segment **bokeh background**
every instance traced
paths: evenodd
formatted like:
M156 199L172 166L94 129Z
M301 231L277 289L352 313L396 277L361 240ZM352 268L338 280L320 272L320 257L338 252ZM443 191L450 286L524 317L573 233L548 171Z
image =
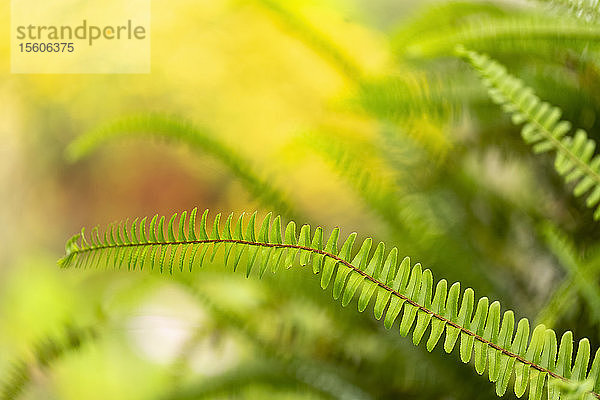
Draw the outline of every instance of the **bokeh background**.
M16 365L25 365L27 379L18 397L26 399L343 398L493 399L493 386L459 361L458 354L444 355L440 345L431 354L375 321L371 310L358 314L355 301L343 309L307 270L299 267L257 280L230 271L215 261L183 282L143 272L60 270L56 264L67 238L84 226L104 225L122 219L208 208L214 213L269 211L297 221L383 241L433 271L435 277L456 281L515 310L517 315L589 338L597 349L600 294L597 283L598 230L582 200L575 199L553 170L551 157L534 157L507 116L490 102L474 71L452 55L454 45L461 43L496 57L544 98L564 109L565 117L597 139L600 101L596 27L585 40L560 33L561 24L588 24L551 4L532 2L418 2L382 0L269 0L193 1L152 2L152 73L139 75L10 75L8 47L9 1L1 4L0 124L0 381L17 382ZM151 132L97 137L86 149L69 146L72 141L118 119L155 114L198 126L198 133L236 154L240 169L200 145ZM278 200L257 193L256 181L276 191ZM541 38L530 33L549 25L557 27L557 33Z

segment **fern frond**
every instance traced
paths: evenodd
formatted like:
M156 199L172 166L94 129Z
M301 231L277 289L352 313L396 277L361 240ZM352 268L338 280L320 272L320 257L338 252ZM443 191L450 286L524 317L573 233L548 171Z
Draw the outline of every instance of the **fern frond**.
M326 60L343 75L351 81L359 81L363 75L362 69L357 63L341 50L337 44L328 38L314 26L294 12L293 12L280 2L271 0L255 0L257 4L261 6L275 16L299 39L312 49L316 53Z
M268 0L255 0L255 2L273 15L301 41L328 62L357 87L356 102L360 110L376 118L386 120L402 126L403 132L437 156L446 152L451 145L439 126L440 117L450 112L450 104L439 90L430 90L432 79L424 79L405 67L399 76L392 79L372 79L363 72L363 67L346 54L338 44L300 15L278 1ZM438 124L431 123L434 119ZM426 116L429 121L424 121Z
M565 49L591 49L596 48L600 42L600 27L583 23L575 19L526 16L522 17L492 18L480 19L471 23L445 29L435 30L433 34L424 35L406 46L405 56L418 58L445 55L450 56L453 48L458 44L481 51L488 51L512 53L525 53L529 56L536 54L542 56L555 55L558 50Z
M389 329L399 320L400 334L406 336L412 331L413 342L418 345L424 338L427 328L432 327L426 343L429 352L439 343L445 330L444 351L451 353L460 339L460 359L466 363L472 360L478 373L483 374L487 366L490 381L495 382L497 395L504 395L513 373L515 377L514 391L520 397L529 387L530 399L540 399L547 380L548 397L553 400L561 397L554 381L592 381L594 389L586 396L599 398L600 350L596 354L589 369L590 345L588 338L580 340L575 360L572 365L573 335L565 332L558 347L556 333L542 325L537 325L530 336L530 322L524 318L518 322L515 334L515 314L509 310L502 315L499 302L483 297L475 302L475 292L469 288L461 292L459 282L449 286L444 278L435 284L432 272L418 264L412 265L408 256L399 262L397 248L386 253L384 244L379 242L371 255L372 239L366 238L358 251L353 250L357 234L353 232L338 248L339 228L334 229L328 237L319 226L312 233L309 225L303 225L298 236L295 222L289 222L284 231L280 216L273 218L269 213L262 221L257 235L256 213L252 214L248 223L243 223L244 213L234 223L232 214L228 216L224 228L220 228L220 214L209 224L207 210L203 212L199 226L195 225L196 208L188 221L184 212L181 217L171 216L165 230L165 216L153 218L149 236L139 237L136 232L146 232L146 221L119 224L116 233L114 225L108 228L110 240L85 239L83 231L69 240L66 245L66 255L58 263L63 268L100 268L107 262L121 268L155 268L172 273L178 268L201 266L209 248L224 247L225 264L236 269L245 253L246 276L256 270L261 277L267 270L275 272L283 265L290 268L298 259L300 264L311 266L314 273L319 274L322 288L332 287L333 297L345 306L358 296L358 310L363 312L372 301L376 319L384 318L384 326ZM136 255L143 249L149 249L150 254L140 258ZM175 219L180 233L175 237ZM209 236L207 229L208 225L214 226ZM155 223L158 218L158 230Z
M555 165L556 171L565 178L566 183L576 183L573 190L574 196L580 196L586 194L586 206L595 207L594 220L600 219L600 156L595 155L596 142L588 137L586 132L578 128L573 136L566 135L571 129L571 124L567 121L561 120L562 113L559 108L541 100L534 93L532 89L528 87L519 79L508 74L505 67L485 55L459 47L456 51L478 71L484 84L488 87L488 91L492 100L503 107L504 111L511 114L514 124L525 124L521 132L523 138L527 143L532 145L534 153L541 153L551 151L556 152Z
M411 71L405 71L400 75L392 78L364 80L359 83L355 102L358 106L358 111L373 117L397 127L400 133L409 137L412 141L432 154L432 158L443 158L452 147L452 143L445 133L444 128L452 118L453 113L450 93L451 89L451 83L443 82L433 75L429 76L417 74Z
M403 54L408 46L414 43L423 41L424 37L440 30L449 30L465 26L482 19L505 17L510 10L510 15L515 15L519 9L506 9L507 4L495 2L482 2L452 1L427 4L409 20L399 25L396 31L392 37L392 44L395 54Z
M221 374L203 379L197 383L190 384L163 397L163 400L192 400L222 398L236 398L238 393L245 387L259 385L279 389L297 389L301 382L295 377L287 371L283 370L281 364L276 361L266 360L259 362L249 362L240 364ZM304 390L308 390L316 394L330 398L329 394L318 391L309 385L302 385Z
M70 350L77 349L85 342L96 336L96 331L91 328L84 328L67 325L64 329L64 335L60 336L47 336L37 342L33 348L33 356L31 360L23 359L13 362L11 368L7 374L5 379L0 383L0 400L16 400L32 379L32 371L36 368L46 368L64 353Z
M282 348L259 332L240 316L218 305L205 293L184 280L182 282L211 314L215 320L224 323L243 338L254 344L257 350L264 354L262 358L277 363L276 370L293 380L310 388L314 391L334 398L338 397L346 399L367 400L371 397L344 375L340 369L323 362L318 362L299 355L289 348Z
M543 310L543 314L552 314L552 318L560 318L562 310L568 309L562 305L562 302L570 303L574 297L575 293L564 293L564 291L571 289L575 289L587 303L589 307L591 320L595 322L600 322L600 293L589 265L584 264L578 256L574 245L565 234L556 227L546 223L541 229L543 237L548 247L557 259L559 263L567 272L567 276L565 279L565 284L561 286L562 290L557 293L556 299L553 298L547 306L552 307L547 310Z
M326 162L331 165L332 169L348 183L368 207L382 219L390 228L391 232L409 237L412 244L441 234L442 230L433 214L432 206L425 197L416 193L410 181L411 177L392 172L390 168L383 164L381 159L378 155L378 148L371 141L356 137L348 138L329 130L321 130L317 132L307 132L297 138L296 143L319 155ZM421 161L419 150L404 141L407 151L403 161L407 164L405 169L409 170Z
M153 137L169 141L181 142L188 145L193 149L208 153L228 168L235 177L243 184L253 197L260 200L267 207L276 209L282 213L293 217L299 215L293 205L288 201L286 196L270 182L258 174L252 163L205 128L198 127L182 119L158 114L149 114L130 117L114 121L77 137L68 147L66 151L67 158L71 161L80 160L103 145L114 140L129 137Z
M596 21L600 18L600 5L597 0L538 0L538 2L549 4L552 7L558 12L564 12L565 10L576 17L589 22Z

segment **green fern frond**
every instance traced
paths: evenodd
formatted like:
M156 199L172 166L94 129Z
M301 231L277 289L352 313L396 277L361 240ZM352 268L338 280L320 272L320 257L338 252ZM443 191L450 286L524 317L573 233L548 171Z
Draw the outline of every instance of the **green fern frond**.
M414 143L427 150L433 157L442 159L452 147L452 143L445 133L444 128L453 117L451 90L452 85L442 81L436 76L419 75L405 70L401 75L390 78L364 80L359 83L355 102L358 107L358 112L374 117L379 121L391 124L396 127L401 134L410 138Z
M336 43L329 39L325 35L303 18L289 9L281 2L270 0L255 0L257 4L277 17L279 21L285 25L299 39L312 49L316 53L326 60L343 75L351 81L355 82L361 79L363 72L359 65L339 48Z
M287 200L286 196L269 181L258 174L252 163L205 128L198 127L182 119L158 114L150 114L130 117L115 121L88 132L76 138L68 147L66 151L67 158L71 161L80 160L103 145L113 140L128 137L154 137L163 140L181 142L188 145L193 149L208 153L224 164L255 198L260 200L267 207L276 209L285 215L295 217L299 215L292 204Z
M534 153L541 153L551 151L556 152L555 165L556 171L564 178L567 183L576 182L573 190L574 196L581 196L586 194L586 203L588 207L595 207L594 220L600 219L600 156L595 155L596 143L588 137L586 132L578 128L573 136L566 135L571 129L571 124L567 121L561 120L562 113L560 109L540 100L529 87L525 86L521 80L508 74L505 67L485 55L459 47L456 51L478 71L484 84L488 87L488 91L492 100L503 107L504 111L511 114L514 124L525 124L521 132L523 138L527 143L532 145Z
M296 142L322 157L336 173L345 179L367 206L385 222L392 232L399 236L411 238L411 245L440 235L443 231L434 215L429 199L417 193L412 182L412 177L406 174L394 172L382 162L377 146L370 141L357 137L345 137L331 130L321 130L317 132L307 132L297 138ZM423 163L422 151L404 140L402 147L408 149L402 159L405 164L403 170L411 170Z
M449 103L441 90L441 84L436 85L436 90L430 90L432 79L425 79L415 74L413 70L403 69L401 75L392 79L373 79L365 74L362 67L343 51L338 44L300 15L279 2L271 0L256 0L254 1L273 15L301 41L334 67L352 83L357 86L357 94L354 106L358 105L360 111L379 119L383 119L402 126L403 132L437 156L446 153L451 145L439 126L441 117L451 112Z
M399 318L401 335L406 336L412 331L413 342L418 345L423 339L427 328L431 328L426 347L430 351L439 343L445 330L444 350L450 354L460 339L460 359L466 363L472 360L478 373L483 375L487 364L490 381L495 382L497 395L504 395L513 373L515 377L514 392L521 397L529 386L530 399L540 399L547 380L548 399L559 399L561 393L553 381L592 381L594 390L586 396L600 398L600 350L596 354L589 369L590 345L588 338L580 340L575 360L572 365L573 337L572 332L565 332L558 347L556 333L542 325L537 325L530 336L530 322L524 318L518 322L515 334L515 314L510 310L501 315L499 302L482 297L475 304L475 292L469 288L461 292L459 282L449 286L444 278L435 284L432 273L418 263L413 266L408 256L399 263L397 248L386 253L384 243L379 243L371 255L372 239L365 239L357 252L354 248L356 233L351 234L339 248L340 228L335 229L327 236L319 226L312 233L309 225L303 225L298 236L295 222L290 221L284 230L280 217L265 216L256 232L256 213L252 214L248 223L244 224L242 215L235 221L231 213L221 230L219 213L209 225L208 210L204 211L198 227L195 208L187 219L187 212L170 217L165 228L165 216L153 216L148 232L146 218L131 224L126 222L108 227L104 240L96 233L87 240L83 230L66 242L66 255L58 263L63 268L98 268L107 265L133 270L145 267L171 273L186 268L201 267L210 248L211 259L221 246L225 262L235 270L244 257L246 276L256 270L261 277L267 270L275 272L282 266L291 267L299 259L300 264L311 266L314 273L319 274L322 288L333 287L333 297L346 306L358 295L358 308L362 313L373 300L375 318L384 320L384 326L389 330ZM210 224L213 228L209 235L207 228Z
M392 37L392 46L396 54L403 54L407 48L413 43L421 41L424 37L440 30L448 30L467 25L482 19L487 18L505 17L508 13L506 9L507 4L501 4L497 2L473 2L453 1L451 2L437 2L430 4L426 4L418 13L408 20L400 24ZM514 15L519 11L516 9L510 9L510 15Z
M600 8L597 0L538 0L539 2L548 4L559 12L567 11L576 17L588 21L597 21L600 17Z
M32 378L32 371L36 368L45 368L64 353L70 350L78 349L85 342L95 337L97 332L92 328L83 328L70 325L66 325L64 329L64 335L59 337L53 336L48 336L37 342L33 348L33 355L31 360L24 359L13 362L11 367L4 380L0 384L0 400L13 400L18 398Z
M337 367L323 362L318 362L297 354L288 347L282 348L259 332L244 319L223 307L216 304L208 295L184 280L183 283L210 313L215 320L224 323L243 338L254 344L256 349L264 355L263 360L269 360L278 365L273 369L298 383L301 383L314 391L333 398L338 398L362 400L367 400L372 398L359 387Z
M309 385L301 385L298 379L284 370L282 372L282 365L276 361L264 360L259 362L249 362L240 364L221 374L204 379L197 383L190 384L163 397L162 400L192 400L222 398L236 398L235 394L238 394L243 388L257 385L266 386L270 388L285 389L297 389L299 385L306 391L313 392L326 398L333 398L328 393L324 393L317 391Z
M443 55L450 56L454 47L459 44L482 51L488 51L512 53L518 52L525 53L529 56L536 54L542 56L554 55L561 49L596 49L600 43L600 27L582 23L576 19L543 17L539 16L525 16L523 17L497 18L481 19L471 23L445 29L435 30L433 34L424 35L407 46L404 54L409 57L429 57Z
M567 272L566 284L561 287L562 291L568 290L567 288L575 289L575 292L580 294L589 307L590 313L590 319L595 322L600 322L600 292L594 282L595 278L590 272L590 266L585 264L578 255L574 245L565 234L555 227L550 224L546 224L541 229L543 237L548 247L557 259L559 263ZM556 299L552 298L548 304L548 309L543 311L543 315L551 314L552 319L560 318L562 311L569 308L562 305L563 302L569 304L574 298L575 293L562 293L559 291Z

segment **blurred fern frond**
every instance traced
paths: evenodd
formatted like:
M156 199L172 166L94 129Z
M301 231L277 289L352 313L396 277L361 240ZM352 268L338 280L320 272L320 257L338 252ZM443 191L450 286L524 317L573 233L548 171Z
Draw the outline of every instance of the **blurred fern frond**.
M582 22L573 18L560 18L544 16L526 16L522 17L493 18L481 19L467 24L445 29L436 30L422 36L408 45L405 50L405 55L410 58L441 56L451 56L455 46L460 44L478 51L497 52L512 54L517 53L526 54L530 57L535 54L541 58L552 59L561 51L577 49L582 50L586 49L591 52L598 50L600 42L600 27Z
M439 127L441 118L451 114L450 106L437 86L443 86L436 83L436 89L429 89L434 83L423 78L412 69L405 68L393 78L374 78L363 72L363 68L344 52L339 45L295 11L273 0L254 0L272 15L283 25L289 28L297 38L344 75L352 85L357 86L355 105L359 106L360 111L380 120L384 120L402 126L401 133L408 136L436 155L445 154L451 145ZM424 121L425 117L436 122L427 127Z
M394 51L398 54L403 54L411 44L417 42L431 33L439 30L456 29L482 19L504 17L508 15L507 10L497 2L479 2L449 1L440 3L428 4L421 10L418 10L414 16L408 21L397 28L392 38L392 44ZM511 16L515 10L512 10Z
M313 26L306 20L280 2L272 0L253 0L259 5L274 16L298 38L316 53L326 60L344 76L352 82L356 82L360 80L364 73L360 65L358 64L340 49L334 42Z
M358 106L358 112L374 117L378 121L393 125L399 134L410 138L412 142L422 147L438 159L443 159L447 152L451 150L452 144L446 133L444 128L452 122L453 117L452 86L446 82L442 83L437 77L421 75L410 72L406 72L393 77L365 80L359 83L355 102Z
M152 137L169 141L181 142L196 150L208 153L228 168L231 172L246 188L253 196L263 202L265 206L275 208L284 215L293 216L299 215L295 208L284 193L277 188L274 183L261 176L251 162L205 128L198 127L180 118L176 118L158 114L150 114L125 118L112 122L79 136L68 146L66 153L69 160L74 161L81 159L108 142L129 137L139 138Z
M561 311L568 309L562 303L571 303L575 298L575 293L569 293L569 290L576 290L588 304L590 311L592 320L596 323L600 323L600 292L597 285L594 282L594 276L590 270L590 266L584 263L578 255L575 246L567 236L557 228L547 223L542 229L542 234L549 248L567 273L567 277L565 282L550 301L545 309L540 313L542 317L550 318L555 320L561 317Z
M84 328L71 325L64 326L64 334L59 336L54 335L50 335L39 340L32 348L32 354L31 359L24 359L13 362L12 366L4 380L0 384L0 400L12 400L18 398L28 384L31 382L36 369L45 368L66 352L79 349L86 341L94 338L97 334L96 330L90 327Z
M585 131L578 128L573 136L567 135L571 128L570 122L561 120L562 112L559 108L542 101L535 95L532 89L528 87L519 79L508 74L505 67L488 57L479 53L458 48L457 52L467 60L479 73L483 82L487 86L491 99L502 107L506 112L511 114L513 123L518 124L526 123L521 132L524 141L533 146L534 154L552 151L556 152L555 165L556 171L564 178L566 183L577 182L573 190L574 196L581 196L587 193L586 206L595 207L594 220L600 219L600 156L595 155L596 142L590 139Z
M301 385L295 377L282 370L280 363L267 360L262 360L259 362L250 362L242 363L219 375L210 377L210 379L203 379L200 383L189 384L182 388L174 391L168 395L161 398L164 400L185 400L212 399L217 396L229 398L242 391L245 387L258 385L262 386L266 386L270 388L298 390L298 386L314 391L312 387L308 385ZM318 391L316 393L321 398L336 398Z
M378 153L377 146L371 141L356 137L348 138L328 130L321 130L317 132L308 132L299 137L296 142L319 155L353 188L357 195L361 197L366 205L379 216L384 223L398 236L406 236L411 237L411 244L440 234L442 229L434 218L429 199L417 194L410 183L411 178L406 176L396 176L402 172L396 174L384 165ZM417 149L412 148L413 152L407 157L402 160L406 162L408 168L416 165L419 158Z
M588 21L597 21L600 16L600 3L596 0L536 0L539 2L548 4L559 12L567 11L578 18Z
M548 398L560 399L560 391L554 382L591 380L594 391L585 396L600 398L600 351L597 351L589 370L590 344L588 338L580 340L574 364L570 365L574 339L571 332L565 332L558 347L556 333L542 325L536 326L530 336L530 322L524 318L519 321L515 332L515 317L512 311L505 311L502 318L500 303L495 301L490 304L487 297L480 298L475 305L475 293L471 288L461 291L458 281L449 288L445 279L440 280L434 288L433 274L418 263L413 266L407 256L399 264L397 248L386 253L384 243L379 243L371 255L372 239L365 239L357 252L353 250L356 233L350 234L338 251L339 228L334 229L328 237L319 226L312 233L309 225L303 225L298 236L295 222L290 221L284 231L280 216L272 220L272 214L265 216L256 234L256 212L245 225L242 214L235 223L232 214L227 217L224 228L220 227L220 214L209 224L207 209L202 215L199 227L195 224L195 208L187 220L187 212L183 212L175 224L178 214L173 214L165 225L165 217L154 216L147 231L146 218L107 229L102 241L96 229L88 243L83 230L66 243L66 254L58 263L63 268L97 268L111 265L120 268L124 265L129 269L157 268L161 272L174 272L201 266L210 248L212 258L223 247L224 264L236 269L245 253L247 277L257 269L260 277L268 270L275 272L283 265L290 268L299 259L299 264L311 266L314 273L320 275L321 286L325 289L333 285L333 297L346 307L358 293L358 308L362 313L375 297L374 314L377 319L384 318L384 326L389 330L400 317L400 335L405 336L412 332L413 343L419 344L424 337L427 327L432 326L426 347L430 351L434 349L445 331L444 350L451 353L460 337L460 359L466 363L473 360L476 371L482 375L488 366L489 379L496 384L496 394L504 395L513 374L515 375L514 392L519 398L529 388L530 398L540 399L547 381ZM211 233L207 232L207 225L213 225Z
M245 339L252 343L258 352L263 354L269 368L264 369L257 365L256 374L244 368L243 364L232 370L211 379L211 384L190 388L184 392L189 392L192 398L201 397L207 391L235 389L236 386L258 382L268 382L272 377L274 383L279 382L288 386L299 385L309 388L313 392L321 394L329 398L344 398L360 400L367 400L372 398L352 381L340 368L336 368L325 363L303 357L290 348L278 346L259 332L244 318L220 306L201 290L188 282L183 281L184 286L190 291L218 322L222 322Z

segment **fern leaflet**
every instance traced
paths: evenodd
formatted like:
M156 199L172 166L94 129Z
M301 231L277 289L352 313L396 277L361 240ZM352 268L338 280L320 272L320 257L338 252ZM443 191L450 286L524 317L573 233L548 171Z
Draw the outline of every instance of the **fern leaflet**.
M120 268L124 265L131 270L157 267L161 273L202 266L210 248L211 260L222 246L225 263L236 269L245 254L247 276L257 269L260 277L268 270L275 272L283 265L289 268L299 259L300 265L312 265L313 272L319 275L322 288L333 287L333 297L346 307L358 293L358 310L363 312L374 298L374 317L384 320L384 326L389 329L400 318L400 335L407 336L412 329L413 342L418 345L424 337L427 327L432 326L426 347L431 352L446 331L443 348L450 354L460 337L460 359L466 363L473 360L477 373L484 374L487 364L490 381L495 382L497 395L504 395L514 371L515 379L514 392L521 397L529 387L529 399L540 399L547 380L548 399L560 399L560 391L555 382L590 380L595 388L586 396L599 398L600 350L596 353L589 370L590 344L588 338L580 340L575 360L572 366L573 338L571 331L564 334L558 347L556 333L542 325L537 325L530 336L530 322L524 318L517 323L516 335L514 313L508 309L501 318L499 302L482 297L475 304L475 292L469 288L461 292L458 281L449 287L443 278L434 286L433 273L418 263L412 266L408 256L398 263L398 252L396 248L386 253L384 243L379 243L371 255L372 239L365 239L356 253L353 249L357 233L352 233L338 249L339 228L335 228L328 237L319 226L311 233L310 225L303 225L298 236L295 222L289 222L284 230L279 215L273 221L270 213L263 220L256 235L256 213L252 214L248 223L244 225L243 214L235 221L230 213L221 230L220 223L221 214L217 214L208 233L208 209L203 214L198 228L196 221L197 209L193 209L188 220L185 210L178 219L174 213L165 225L166 217L153 216L147 231L147 218L131 223L126 222L108 227L102 240L96 227L88 242L83 231L66 242L66 255L58 262L61 267L89 268L112 264Z

